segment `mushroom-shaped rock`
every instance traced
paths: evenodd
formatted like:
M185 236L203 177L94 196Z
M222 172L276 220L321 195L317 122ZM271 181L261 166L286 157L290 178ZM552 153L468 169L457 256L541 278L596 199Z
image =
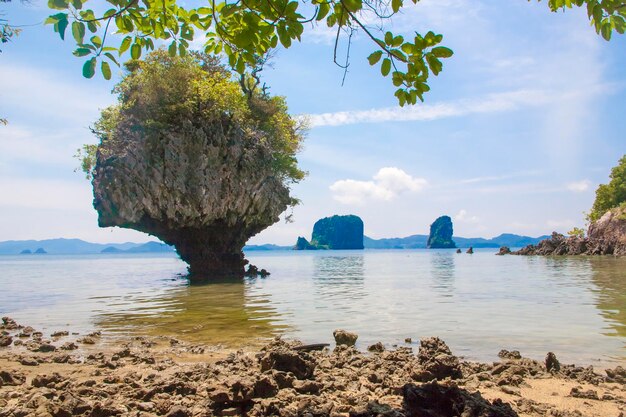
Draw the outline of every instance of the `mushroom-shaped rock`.
M293 201L289 194L288 184L301 178L303 173L297 169L294 155L300 139L294 120L289 117L281 100L246 95L224 73L207 71L191 58L171 58L159 51L127 76L120 86L120 104L104 111L98 126L102 129L93 176L94 206L98 212L100 227L118 226L146 232L175 247L182 260L188 263L191 277L207 278L229 276L243 276L246 261L241 250L248 239L279 220L279 216Z

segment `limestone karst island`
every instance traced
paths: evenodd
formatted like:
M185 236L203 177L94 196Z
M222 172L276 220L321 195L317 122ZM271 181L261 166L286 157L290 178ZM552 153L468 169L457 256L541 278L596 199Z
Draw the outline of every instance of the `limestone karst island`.
M626 161L623 111L626 107L626 0L595 0L514 2L466 1L248 0L244 1L66 0L32 1L0 0L0 417L623 417L626 413Z

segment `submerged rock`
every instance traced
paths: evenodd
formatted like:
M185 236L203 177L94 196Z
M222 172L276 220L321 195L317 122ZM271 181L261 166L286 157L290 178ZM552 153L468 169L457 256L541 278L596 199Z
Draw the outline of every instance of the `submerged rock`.
M438 248L456 248L456 243L452 240L453 232L453 226L451 218L448 216L442 216L438 218L431 224L429 237L427 243L427 248L435 249Z

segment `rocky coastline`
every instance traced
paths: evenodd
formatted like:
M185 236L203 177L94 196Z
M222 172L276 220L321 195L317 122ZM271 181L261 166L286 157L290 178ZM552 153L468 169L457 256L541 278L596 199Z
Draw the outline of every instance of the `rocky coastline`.
M336 330L337 345L332 350L322 345L303 345L299 342L275 339L259 350L222 350L200 345L190 345L172 338L136 338L121 340L107 348L101 345L99 333L83 336L76 342L64 342L69 332L56 332L48 338L5 317L0 327L5 345L0 351L0 417L32 416L165 416L174 417L213 416L410 417L476 416L482 417L545 416L575 417L588 416L623 417L626 409L626 370L619 366L599 374L593 368L560 364L554 353L548 353L544 362L524 358L518 351L501 350L499 362L489 363L468 362L454 355L443 341L435 337L421 340L416 354L409 346L389 350L381 343L370 346L366 354L349 345L359 336Z
M589 226L586 237L580 236L567 236L554 232L551 237L540 242L536 245L529 245L519 250L510 253L516 255L610 255L621 256L626 255L626 208L618 208L609 211L598 220Z

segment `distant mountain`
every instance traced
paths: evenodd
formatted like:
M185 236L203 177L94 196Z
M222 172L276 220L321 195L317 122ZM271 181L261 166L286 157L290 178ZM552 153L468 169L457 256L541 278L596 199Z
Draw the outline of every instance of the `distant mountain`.
M458 248L466 248L471 246L475 248L498 248L502 246L515 247L523 247L532 244L536 244L540 241L550 237L546 235L535 238L531 237L512 234L502 234L491 239L479 238L452 237ZM426 248L428 235L414 235L403 238L392 238L374 239L364 236L364 244L366 249L405 249Z
M100 253L105 249L109 247L115 248L123 251L143 245L141 244L128 242L124 243L100 244L87 242L79 239L60 239L34 240L10 241L0 242L0 255L18 254L22 253L35 252L39 247L49 254L95 254Z
M113 246L110 246L102 250L101 253L110 254L138 253L166 253L175 252L173 247L160 242L152 241L144 244L140 244L134 247L124 250L118 248Z
M33 254L39 249L49 254L86 254L145 253L163 253L174 252L173 248L160 242L154 241L141 244L128 242L124 243L101 244L88 242L78 239L61 239L10 241L0 242L0 255ZM536 244L550 236L541 236L536 238L511 234L502 234L491 239L454 237L457 247L464 248L471 246L475 248L498 248L502 246L513 248L524 247L531 244ZM392 238L374 239L364 236L363 241L365 249L409 249L426 248L428 235L412 235L402 238ZM284 246L269 244L261 245L245 245L244 252L260 251L291 250L293 246Z
M294 248L291 246L282 246L271 244L263 244L261 245L247 245L243 247L244 252L253 251L266 251L285 250L289 250Z
M125 250L126 253L156 253L173 252L176 250L172 246L166 245L166 244L154 241L151 241L135 247Z
M428 237L428 235L413 235L403 238L390 238L374 239L364 236L364 245L366 249L403 249L426 248Z

